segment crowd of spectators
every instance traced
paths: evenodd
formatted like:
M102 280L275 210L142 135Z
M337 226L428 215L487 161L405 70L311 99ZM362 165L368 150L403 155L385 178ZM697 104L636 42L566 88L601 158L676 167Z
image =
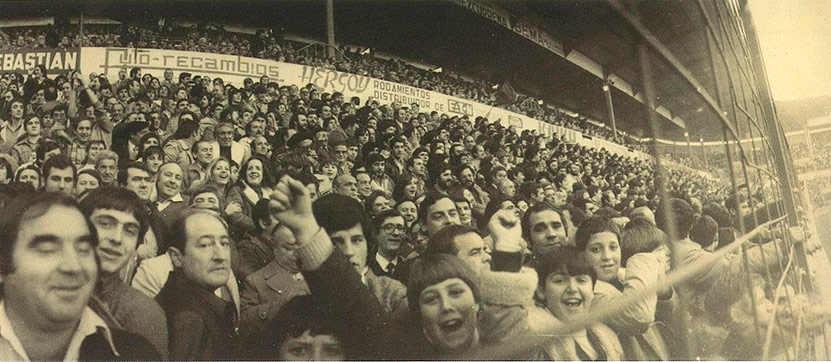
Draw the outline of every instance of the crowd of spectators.
M795 142L790 145L792 155L797 173L806 173L831 169L831 132L820 133L812 134L811 138L812 153L809 151L807 142Z
M831 315L809 299L800 280L777 285L778 252L804 239L776 228L755 238L744 259L735 253L715 253L738 238L737 219L767 205L679 166L657 173L653 163L565 142L564 138L508 128L481 115L462 117L422 112L417 105L386 103L319 91L313 85L279 84L263 76L236 86L214 78L165 70L163 79L124 67L115 79L76 71L50 78L41 65L25 74L0 75L0 252L3 301L0 305L0 359L194 360L259 359L415 359L476 358L570 360L671 359L683 358L760 359L763 353L758 327L766 331L771 312L778 314L769 350L771 358L787 358L801 328L821 328ZM550 332L628 299L634 299L625 309L571 333ZM683 284L661 288L670 270L696 268ZM685 321L693 336L684 354L679 321ZM689 297L688 308L678 309L679 293ZM659 197L657 181L667 186L669 198ZM494 347L503 355L480 355Z
M91 25L86 27L82 37L77 27L63 26L10 28L1 33L0 50L9 50L42 47L76 47L80 46L109 47L116 46L194 51L254 57L327 68L404 84L503 108L552 124L576 130L588 135L619 143L643 152L647 152L647 146L631 135L618 131L617 138L610 128L595 124L580 116L573 116L568 112L555 106L545 105L543 101L528 95L516 94L514 100L500 101L497 95L498 81L471 80L449 71L439 72L419 68L398 59L382 59L360 49L341 48L342 57L326 57L314 52L304 52L298 51L308 44L280 39L261 29L255 35L227 31L221 26L202 24L188 26L180 25L173 19L153 27L142 27L131 25Z

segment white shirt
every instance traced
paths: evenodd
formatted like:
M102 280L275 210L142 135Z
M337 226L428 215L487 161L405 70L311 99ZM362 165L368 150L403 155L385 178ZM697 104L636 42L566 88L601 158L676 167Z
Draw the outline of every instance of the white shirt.
M159 212L163 211L174 202L184 202L183 198L182 198L181 194L178 194L164 202L157 202L157 208Z
M367 285L367 279L366 275L368 274L370 270L369 267L364 267L363 271L361 273L361 280L364 285Z
M132 141L128 141L128 146L129 156L131 160L135 160L139 158L139 150L137 146L132 143Z
M72 337L68 346L63 360L68 361L77 361L79 357L81 345L85 338L96 333L100 330L103 330L104 335L115 355L120 356L115 348L109 328L103 320L88 307L86 307L83 312L79 323ZM29 361L31 360L15 332L6 312L4 301L0 301L0 360L18 360Z
M376 260L381 268L383 270L388 273L390 272L389 267L390 264L394 265L392 266L397 266L397 263L398 259L396 258L391 261L390 261L383 257L380 253L376 253Z

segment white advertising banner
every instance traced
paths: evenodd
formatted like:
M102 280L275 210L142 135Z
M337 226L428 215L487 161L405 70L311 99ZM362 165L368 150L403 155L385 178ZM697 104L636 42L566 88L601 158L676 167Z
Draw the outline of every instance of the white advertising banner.
M247 77L256 80L263 75L280 84L290 84L302 86L312 83L324 92L341 92L347 97L358 96L364 103L370 96L382 103L397 101L403 104L417 103L421 110L427 112L435 111L452 115L483 116L492 121L498 121L505 126L515 126L519 131L529 130L548 135L554 134L565 135L567 141L590 147L601 146L614 153L645 159L647 155L610 142L585 137L578 131L542 122L523 115L492 106L398 83L317 67L240 56L168 50L123 48L81 48L80 66L83 73L104 73L111 79L116 79L121 68L141 68L143 74L151 74L162 79L165 68L173 70L176 77L183 71L197 75L222 78L225 82L240 86Z
M246 77L256 79L263 75L268 75L273 81L284 82L280 76L280 69L284 63L261 59L219 54L152 49L122 48L82 48L81 54L81 68L84 73L102 73L113 79L117 79L118 71L123 67L128 68L137 67L141 68L143 73L148 73L163 79L164 69L172 69L177 76L182 72L189 72L195 75L207 75L213 78L218 77L235 84L241 84Z

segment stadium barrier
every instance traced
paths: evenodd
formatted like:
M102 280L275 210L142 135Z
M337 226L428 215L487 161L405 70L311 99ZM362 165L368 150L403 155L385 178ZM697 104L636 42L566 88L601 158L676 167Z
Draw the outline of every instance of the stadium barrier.
M804 337L807 333L801 305L794 306L794 297L785 286L785 281L789 280L794 283L793 288L798 294L806 293L810 279L804 276L794 264L794 259L797 255L796 247L806 240L794 236L801 231L790 230L787 225L787 217L783 216L760 225L751 231L741 236L728 246L718 250L707 263L691 264L672 270L663 282L648 287L635 294L625 295L601 310L592 309L592 313L579 316L565 324L552 325L544 331L536 334L516 336L508 343L501 344L497 347L491 347L480 349L474 354L463 356L464 360L508 360L521 356L528 355L528 351L550 344L552 340L560 336L568 335L591 326L619 313L639 300L671 287L681 291L684 284L711 266L715 261L732 253L740 252L745 261L744 272L749 289L753 290L751 275L747 263L747 255L751 248L761 246L753 242L755 238L772 231L778 232L787 247L787 265L779 265L778 272L782 276L774 281L768 272L764 277L768 285L776 287L772 296L785 295L791 315L797 315L797 325L795 333L789 338L794 341L783 353L791 359L806 359L811 352L805 344L809 340ZM769 356L774 331L783 317L777 313L779 298L774 298L774 308L767 321L759 320L755 302L751 305L753 309L753 327L765 331L763 349L761 354L766 360ZM782 251L776 248L777 257L782 257Z

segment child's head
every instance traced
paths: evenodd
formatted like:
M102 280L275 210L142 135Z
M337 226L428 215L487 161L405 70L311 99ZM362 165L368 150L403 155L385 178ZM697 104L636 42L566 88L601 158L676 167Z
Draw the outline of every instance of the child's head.
M669 249L667 246L668 237L663 231L656 227L649 224L637 225L627 228L623 233L621 240L621 254L624 267L627 260L632 256L639 253L649 253L658 251L662 251L661 255L666 266L669 267Z
M536 296L556 318L562 321L566 321L575 317L581 313L588 312L591 306L594 286L597 279L597 274L581 251L572 246L563 246L548 253L541 257L535 265L539 280L539 285Z
M610 219L602 217L591 217L579 225L576 235L575 242L578 249L583 251L588 262L594 269L597 274L597 278L606 282L611 282L617 279L617 275L621 264L620 233L619 229L615 223Z
M718 245L717 234L718 236L718 224L713 218L707 215L701 215L690 231L689 238L705 249L712 250Z
M342 360L347 357L340 341L335 335L335 326L325 316L316 298L308 295L294 297L281 307L271 324L270 328L264 335L262 357L271 359L276 355L276 360Z

